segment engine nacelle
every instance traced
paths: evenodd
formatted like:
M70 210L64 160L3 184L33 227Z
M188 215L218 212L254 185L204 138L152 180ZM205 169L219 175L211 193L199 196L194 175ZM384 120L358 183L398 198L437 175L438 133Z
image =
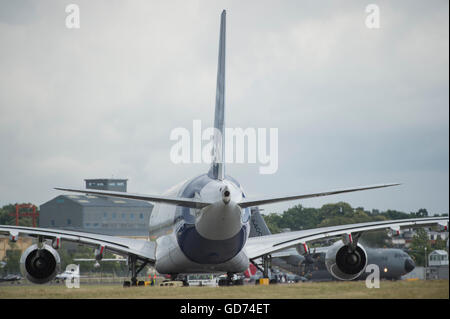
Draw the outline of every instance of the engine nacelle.
M345 245L342 241L337 241L327 250L325 258L325 263L328 271L338 280L353 280L360 276L367 266L367 254L363 246L358 243L356 247L353 251L349 251L349 247Z
M22 275L30 281L37 284L44 284L54 279L60 270L60 257L56 250L49 245L45 244L39 250L37 243L27 248L22 255L20 261L20 267Z

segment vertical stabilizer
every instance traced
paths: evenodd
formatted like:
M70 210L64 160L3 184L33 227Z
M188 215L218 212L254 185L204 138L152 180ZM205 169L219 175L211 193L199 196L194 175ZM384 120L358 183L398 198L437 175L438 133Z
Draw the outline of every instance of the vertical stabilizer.
M223 180L225 176L225 169L224 165L225 161L225 156L224 152L225 148L224 142L225 138L225 120L224 116L225 98L225 50L226 28L226 11L223 9L221 16L220 30L219 51L217 77L216 98L215 109L214 126L215 130L214 135L214 141L212 166L208 174L211 178L216 179Z
M249 237L257 237L261 236L270 235L271 233L268 227L260 213L259 208L260 207L252 207L251 210L250 231Z

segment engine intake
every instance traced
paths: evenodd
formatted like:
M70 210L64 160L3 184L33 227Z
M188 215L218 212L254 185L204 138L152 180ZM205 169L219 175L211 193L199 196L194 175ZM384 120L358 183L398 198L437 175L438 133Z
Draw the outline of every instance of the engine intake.
M358 243L355 249L351 250L341 241L337 241L327 251L325 259L325 263L328 271L338 280L353 280L360 276L367 266L367 254L363 246Z
M54 279L60 270L60 257L56 250L49 245L44 244L40 250L37 244L34 244L26 249L22 255L20 261L20 268L23 276L33 283L40 284L46 283Z

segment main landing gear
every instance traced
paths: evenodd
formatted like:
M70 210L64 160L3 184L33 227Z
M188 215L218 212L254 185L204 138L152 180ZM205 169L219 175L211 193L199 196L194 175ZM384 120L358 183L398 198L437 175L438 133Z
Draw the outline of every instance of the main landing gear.
M138 259L135 255L131 255L128 257L128 261L129 271L131 271L131 281L124 281L123 283L123 287L138 286L144 286L146 282L142 281L137 281L137 276L142 269L148 264L148 261L141 261L141 263L138 267L137 263Z
M256 266L258 270L262 272L263 275L262 278L270 278L271 261L271 255L265 255L261 257L261 264L257 264L255 261L251 260L252 263ZM276 280L269 280L270 283L276 283ZM257 280L256 279L255 284L259 284L259 280Z

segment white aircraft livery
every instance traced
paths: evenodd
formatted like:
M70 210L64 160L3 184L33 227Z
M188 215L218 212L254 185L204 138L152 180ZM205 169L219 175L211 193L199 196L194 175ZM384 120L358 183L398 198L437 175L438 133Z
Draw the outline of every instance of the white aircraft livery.
M332 191L252 199L246 194L238 181L225 173L224 159L225 53L226 15L225 9L221 15L215 113L214 126L216 133L214 137L213 158L210 170L205 174L195 177L172 188L165 195L146 195L88 189L56 188L58 190L147 201L156 203L149 221L149 236L147 240L125 238L68 230L0 225L0 235L9 236L11 241L16 241L19 236L30 236L36 239L36 243L28 248L23 254L20 261L23 275L32 282L40 284L54 279L60 268L60 258L57 251L63 241L73 242L90 246L95 248L95 258L100 261L106 250L127 258L131 274L131 282L127 281L123 285L136 285L138 273L147 265L152 265L160 274L170 274L173 278L182 277L191 273L228 273L228 284L232 284L233 274L243 272L253 263L262 270L267 278L271 254L293 246L303 253L307 253L307 242L327 237L342 238L329 255L327 266L336 277L348 280L358 277L365 269L367 262L367 254L358 240L363 232L384 229L396 233L402 228L433 226L447 228L448 217L421 218L363 223L305 230L249 238L251 207L272 203L395 186L400 184L387 184L350 188ZM256 260L262 260L261 264L256 264Z

